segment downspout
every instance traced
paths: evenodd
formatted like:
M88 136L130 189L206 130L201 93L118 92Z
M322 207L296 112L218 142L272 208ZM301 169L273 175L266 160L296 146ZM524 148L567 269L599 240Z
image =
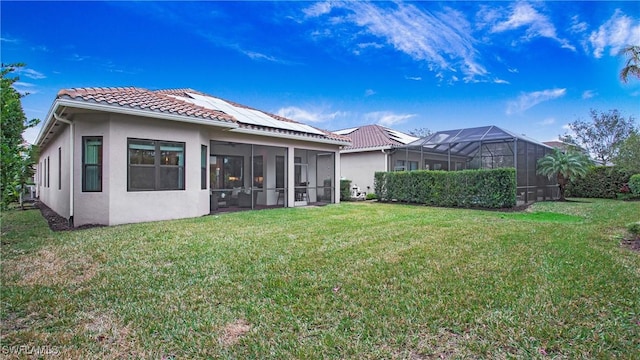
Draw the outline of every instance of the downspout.
M69 213L69 217L68 221L70 226L73 227L74 213L74 138L75 136L74 131L75 127L73 121L66 119L60 116L54 111L53 115L56 120L69 125L70 127L70 149L69 153L70 167L70 178L69 182L70 190L69 198L70 204Z

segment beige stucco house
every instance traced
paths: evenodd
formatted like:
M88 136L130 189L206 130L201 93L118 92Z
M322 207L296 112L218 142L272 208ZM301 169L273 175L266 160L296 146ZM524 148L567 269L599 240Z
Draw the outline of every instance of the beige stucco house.
M36 143L41 149L36 175L37 195L42 202L75 226L90 224L110 225L201 216L213 212L237 208L249 209L302 206L312 203L339 203L339 188L336 183L340 173L340 148L350 144L349 138L189 89L151 91L140 88L83 88L61 90L52 105Z
M397 148L418 140L418 138L380 125L367 125L358 127L335 131L335 133L345 136L351 140L351 145L344 147L341 151L341 178L351 180L353 187L359 188L361 192L370 193L374 192L374 173L380 171L407 170L414 164L403 157L394 156Z

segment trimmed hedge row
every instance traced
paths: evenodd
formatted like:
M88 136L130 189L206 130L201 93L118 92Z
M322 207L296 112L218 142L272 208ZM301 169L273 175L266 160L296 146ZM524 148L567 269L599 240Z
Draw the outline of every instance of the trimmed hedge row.
M596 166L590 168L585 176L572 180L567 184L566 191L566 197L572 197L595 198L609 198L613 199L617 198L617 194L621 192L621 190L630 179L631 173L617 167Z
M374 179L374 190L380 201L395 201L451 207L472 207L499 208L512 207L516 205L516 173L514 168L453 171L431 171L427 170L391 172L376 172Z

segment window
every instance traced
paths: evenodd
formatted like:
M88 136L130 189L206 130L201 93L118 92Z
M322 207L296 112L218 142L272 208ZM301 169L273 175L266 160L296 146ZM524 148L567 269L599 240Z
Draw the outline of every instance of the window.
M418 162L416 161L409 161L409 171L418 170Z
M128 178L128 191L148 191L171 190L185 190L184 172L185 152L185 144L180 142L175 142L152 140L128 139L129 169Z
M263 162L263 157L261 156L254 156L253 159L253 186L259 188L263 188L264 177Z
M208 155L207 146L205 145L201 145L201 189L204 189L203 190L207 188L207 178L206 174L207 164Z
M82 192L102 192L102 137L82 137L83 145L83 151L82 156L83 160L82 167Z
M405 164L405 160L396 160L396 164L394 168L394 171L402 171L406 170Z
M61 165L62 159L62 154L61 147L59 147L58 150L58 190L61 190L62 188L62 163Z
M49 188L50 186L50 157L48 156L46 160L46 187Z

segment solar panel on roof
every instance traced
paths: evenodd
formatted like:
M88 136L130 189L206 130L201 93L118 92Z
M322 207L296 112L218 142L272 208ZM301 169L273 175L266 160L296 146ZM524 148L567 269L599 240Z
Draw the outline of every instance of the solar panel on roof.
M209 109L222 111L233 116L239 121L243 123L286 130L315 134L320 135L324 135L324 133L308 125L299 123L288 122L276 119L260 111L241 107L235 106L223 100L217 98L191 93L186 93L192 98L182 98L195 104Z

